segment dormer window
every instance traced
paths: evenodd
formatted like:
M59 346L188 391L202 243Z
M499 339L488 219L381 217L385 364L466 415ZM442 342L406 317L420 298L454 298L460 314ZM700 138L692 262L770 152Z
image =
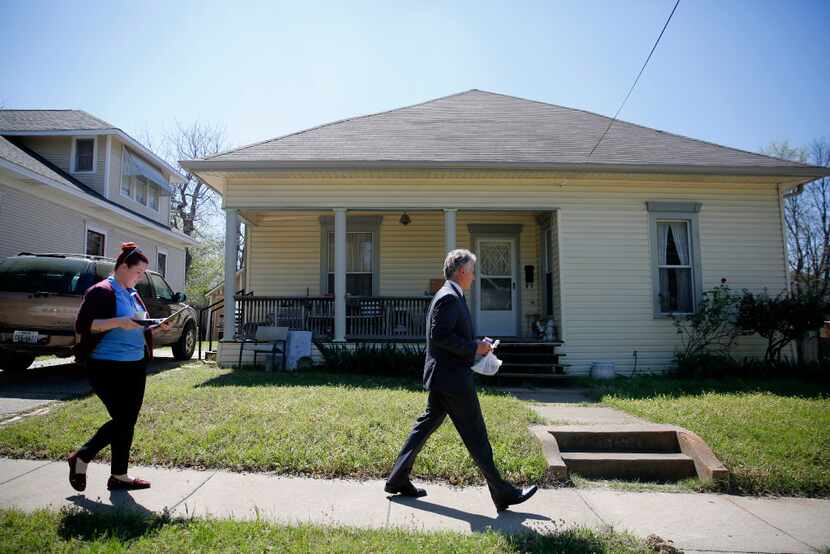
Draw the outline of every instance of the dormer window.
M72 172L79 173L89 173L94 172L95 154L95 138L75 138L73 146L73 163Z

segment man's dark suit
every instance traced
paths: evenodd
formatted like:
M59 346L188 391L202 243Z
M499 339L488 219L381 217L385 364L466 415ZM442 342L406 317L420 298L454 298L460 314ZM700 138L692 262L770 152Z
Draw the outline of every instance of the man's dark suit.
M471 370L474 361L477 344L473 337L472 323L465 299L449 280L436 294L431 303L427 319L426 356L423 378L425 387L429 392L426 410L417 420L396 461L387 482L394 486L409 483L409 477L416 458L428 438L443 422L448 414L459 433L471 456L484 475L496 504L516 494L516 489L501 477L495 465Z

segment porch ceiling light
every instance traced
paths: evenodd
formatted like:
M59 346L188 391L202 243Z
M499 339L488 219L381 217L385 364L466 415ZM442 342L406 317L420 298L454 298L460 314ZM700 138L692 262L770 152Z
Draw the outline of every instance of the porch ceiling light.
M407 226L410 222L411 224L411 219L409 215L405 212L401 215L401 216L399 221L401 225Z

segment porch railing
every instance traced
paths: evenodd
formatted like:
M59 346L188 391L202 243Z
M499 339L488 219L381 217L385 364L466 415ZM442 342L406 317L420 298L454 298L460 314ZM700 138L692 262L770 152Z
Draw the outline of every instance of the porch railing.
M419 340L425 337L426 315L431 298L423 296L405 297L348 297L346 305L346 339ZM334 297L304 297L239 295L235 298L240 316L237 322L237 336L249 336L256 325L269 325L286 326L293 330L304 330L311 331L315 340L331 340L334 336L334 320L335 312Z

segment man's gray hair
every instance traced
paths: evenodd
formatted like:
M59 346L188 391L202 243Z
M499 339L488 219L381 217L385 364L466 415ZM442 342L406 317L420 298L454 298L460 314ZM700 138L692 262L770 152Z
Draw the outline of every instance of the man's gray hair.
M448 253L445 259L443 268L445 278L450 279L458 269L470 263L476 264L477 260L476 256L471 251L464 249L455 249Z

